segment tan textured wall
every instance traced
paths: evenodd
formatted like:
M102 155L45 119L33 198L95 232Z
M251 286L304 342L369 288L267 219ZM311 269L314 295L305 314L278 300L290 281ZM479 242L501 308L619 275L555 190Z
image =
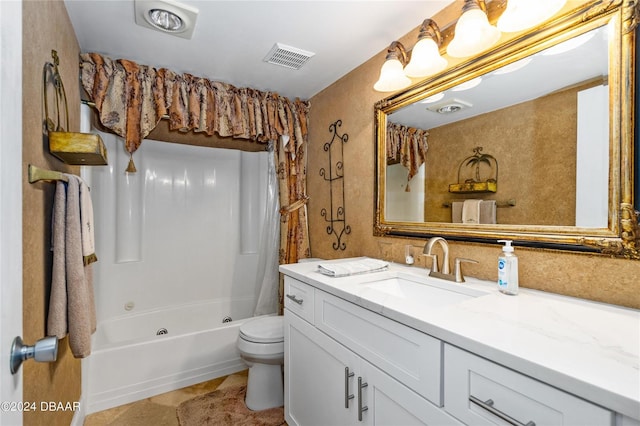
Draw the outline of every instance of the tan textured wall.
M429 222L451 222L451 209L443 207L443 203L467 198L492 199L502 202L513 199L517 206L497 209L497 222L501 224L562 225L571 226L575 225L575 201L577 110L577 88L572 88L537 99L465 120L429 130L429 150L425 165L426 181L425 219ZM448 192L449 184L458 183L458 169L462 160L473 155L473 149L478 146L484 147L482 153L494 156L498 163L498 184L496 193L454 194ZM469 176L473 168L463 165L461 171L461 180ZM533 188L533 191L522 191L522 188ZM485 168L481 168L486 173L490 171ZM483 178L491 176L484 173Z
M60 60L60 68L70 108L70 130L79 131L79 106L78 67L79 47L63 2L57 1L23 1L23 174L25 178L23 186L23 338L29 345L46 335L46 318L51 277L50 222L54 185L50 183L29 184L26 179L28 164L50 169L78 173L80 168L66 166L48 153L48 147L43 140L42 123L44 117L42 101L42 72L45 62L52 62L51 49L57 50ZM80 401L80 361L72 358L66 338L59 342L58 361L54 363L38 363L31 361L24 363L24 400L35 402L39 409L41 401L66 402ZM73 411L62 411L46 412L38 410L34 412L24 412L24 425L69 425L73 416ZM50 101L50 116L54 112Z
M384 257L397 262L404 260L404 244L415 245L414 253L421 252L426 240L373 237L375 158L374 115L373 104L388 95L372 90L386 52L380 53L312 98L311 102L309 155L307 167L309 200L308 211L312 256L324 258L338 258L356 256ZM520 259L520 284L525 287L631 307L640 308L640 261L630 261L589 254L518 248L517 253ZM320 209L329 207L329 188L319 174L320 168L327 167L328 157L322 145L330 140L329 125L338 119L343 121L341 130L349 135L349 140L344 146L345 203L347 224L351 226L351 233L342 239L346 244L346 250L333 250L334 237L327 234L325 222ZM478 265L465 265L465 273L471 276L492 280L497 280L497 258L501 251L499 246L470 243L451 243L451 257L468 257L480 261ZM449 22L462 3L458 1L433 18L438 22ZM417 28L399 40L406 46L413 46L417 35ZM418 266L424 266L424 259L418 255Z

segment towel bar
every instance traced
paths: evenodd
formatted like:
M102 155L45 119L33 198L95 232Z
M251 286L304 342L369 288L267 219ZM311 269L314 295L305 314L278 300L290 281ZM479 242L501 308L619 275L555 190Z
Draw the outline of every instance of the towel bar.
M515 199L509 199L509 200L501 202L496 202L496 207L511 207L516 206L516 202ZM449 202L444 202L441 207L450 208L452 205L453 201ZM463 200L455 200L458 201L465 201Z

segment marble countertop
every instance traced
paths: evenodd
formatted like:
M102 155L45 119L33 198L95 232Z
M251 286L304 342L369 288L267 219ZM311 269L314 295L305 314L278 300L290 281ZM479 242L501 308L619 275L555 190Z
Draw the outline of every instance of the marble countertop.
M336 278L317 273L319 263L350 261L349 258L331 261L314 261L280 266L280 272L312 286L481 356L590 401L640 421L640 311L522 288L517 296L508 296L499 292L495 283L466 277L466 282L460 284L429 277L425 269L390 263L387 271ZM418 297L403 297L395 292L372 291L371 282L397 276L421 280L426 283L460 289L461 293L474 293L483 295L443 306L428 306Z

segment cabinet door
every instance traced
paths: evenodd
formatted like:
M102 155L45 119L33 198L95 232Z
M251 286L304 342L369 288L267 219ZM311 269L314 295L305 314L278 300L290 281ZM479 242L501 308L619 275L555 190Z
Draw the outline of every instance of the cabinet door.
M380 426L396 426L401 425L406 426L429 425L463 425L460 422L427 400L405 386L365 360L361 360L361 366L355 382L356 406L357 412L360 402L366 409L362 414L362 424ZM358 400L358 378L361 378L362 382L367 384L361 390L362 401Z
M348 408L345 408L345 397L355 393L356 375L348 377L345 369L349 368L348 373L354 372L359 361L353 353L289 311L285 309L285 361L285 418L289 426L299 425L304 426L348 425L357 423L356 398L348 399Z

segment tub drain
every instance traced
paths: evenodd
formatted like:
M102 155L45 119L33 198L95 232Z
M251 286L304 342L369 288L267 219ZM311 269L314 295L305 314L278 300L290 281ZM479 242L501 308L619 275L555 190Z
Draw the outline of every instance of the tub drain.
M168 330L165 328L160 328L156 333L156 335L163 335L168 334Z
M222 321L223 323L227 323L232 322L232 318L229 316L225 316L227 317L224 317Z

